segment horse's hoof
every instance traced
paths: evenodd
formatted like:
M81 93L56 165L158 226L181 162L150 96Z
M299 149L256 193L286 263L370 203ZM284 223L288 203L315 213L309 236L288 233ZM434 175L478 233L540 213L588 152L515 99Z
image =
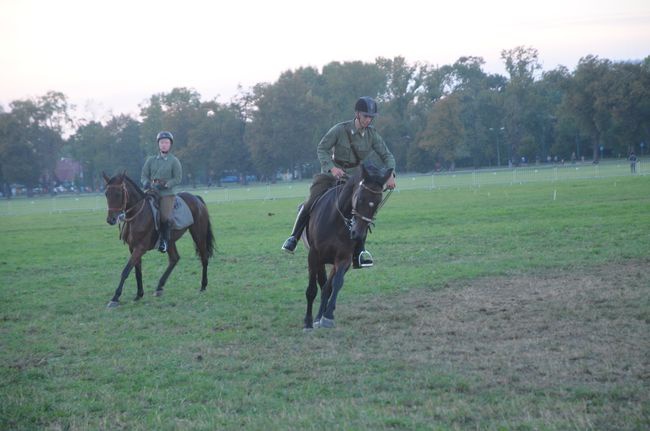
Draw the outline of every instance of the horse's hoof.
M140 300L141 298L142 300L142 296L137 295L139 296L134 297L134 301L136 302Z
M313 328L320 328L321 325L320 320L315 320L313 323Z
M323 328L334 328L335 326L335 324L334 319L329 319L323 316L320 320L320 327Z
M163 290L161 289L162 290L158 290L154 291L153 295L157 297L159 297L163 295Z
M303 327L303 333L309 333L313 332L314 328L305 327L304 329Z
M106 308L109 309L118 307L120 305L118 301L111 301L107 304Z

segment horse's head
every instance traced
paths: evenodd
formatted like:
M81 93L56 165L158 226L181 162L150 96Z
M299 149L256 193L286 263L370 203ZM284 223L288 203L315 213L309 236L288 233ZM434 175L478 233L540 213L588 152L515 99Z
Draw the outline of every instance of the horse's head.
M124 217L124 215L128 201L128 192L125 178L127 177L125 172L112 177L108 177L105 172L102 172L106 187L105 194L107 200L108 212L106 222L111 225L115 225L120 218Z
M373 222L376 213L382 201L383 191L384 186L393 173L393 169L383 170L371 164L361 164L361 178L354 177L359 181L354 186L354 190L352 200L352 223L350 231L350 239L355 240L365 238L369 224Z

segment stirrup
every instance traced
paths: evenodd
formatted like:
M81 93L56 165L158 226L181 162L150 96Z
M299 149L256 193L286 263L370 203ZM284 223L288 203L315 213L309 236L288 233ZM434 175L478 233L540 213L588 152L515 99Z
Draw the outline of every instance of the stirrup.
M373 258L371 254L367 250L363 250L359 253L357 264L358 262L358 268L372 267L374 264Z

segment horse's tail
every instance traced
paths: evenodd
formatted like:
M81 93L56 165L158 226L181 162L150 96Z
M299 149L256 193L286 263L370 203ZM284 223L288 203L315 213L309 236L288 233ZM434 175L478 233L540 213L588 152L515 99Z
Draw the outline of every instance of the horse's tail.
M205 240L206 242L206 247L207 257L210 258L213 256L216 246L215 241L215 237L213 233L209 214L207 209L207 205L201 196L195 195L201 202L205 208L207 220L207 231ZM200 252L197 246L195 246L196 254L200 256Z
M208 258L211 258L213 256L215 248L215 238L212 229L211 223L209 219L209 215L208 214L207 230L206 241L206 245Z

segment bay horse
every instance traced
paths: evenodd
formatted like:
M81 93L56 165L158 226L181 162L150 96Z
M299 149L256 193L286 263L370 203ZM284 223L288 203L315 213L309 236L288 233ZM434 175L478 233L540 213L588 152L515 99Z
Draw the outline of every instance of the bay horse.
M310 217L306 230L306 240L309 247L308 259L309 282L306 291L307 309L304 321L304 330L309 332L314 326L326 328L334 327L334 312L338 295L344 283L344 277L351 265L356 243L365 240L369 227L373 222L376 213L382 203L383 191L384 186L393 173L393 169L383 170L371 164L362 164L360 172L350 178L344 183L330 188L315 201L310 210ZM316 319L312 318L313 303L318 291L317 282L321 289L320 307ZM320 176L316 181L335 181L327 176ZM327 278L325 264L333 265Z
M105 195L107 200L108 212L106 220L109 225L114 225L119 221L124 223L120 231L120 237L129 247L130 257L122 272L119 284L107 307L110 308L118 306L124 283L131 271L135 267L137 290L135 300L141 299L144 294L142 279L141 259L144 254L155 247L159 235L155 228L155 222L153 212L149 203L148 195L124 172L109 178L104 172L103 175L106 185ZM200 291L205 291L208 282L207 275L208 260L213 254L215 247L215 241L206 204L201 197L186 192L182 192L177 195L186 202L191 211L194 221L189 227L195 246L196 253L200 258L202 265L202 275ZM159 281L154 296L162 296L164 284L180 258L175 242L182 236L188 228L180 230L171 230L167 253L168 257L168 266Z

